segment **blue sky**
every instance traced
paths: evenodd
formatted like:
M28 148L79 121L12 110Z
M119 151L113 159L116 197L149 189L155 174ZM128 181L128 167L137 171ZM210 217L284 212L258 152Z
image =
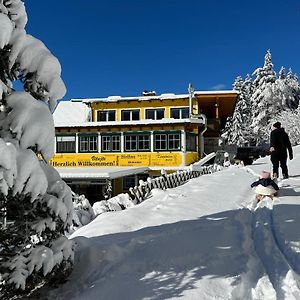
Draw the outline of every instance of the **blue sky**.
M282 65L287 68L291 67L300 76L300 0L288 0L217 1L209 0L95 0L91 1L77 0L44 0L40 1L26 0L25 3L29 20L26 29L28 33L42 40L53 54L58 57L62 66L62 76L66 84L68 91L64 99L92 97L104 97L112 95L131 96L139 95L143 90L154 90L158 93L185 93L190 81L197 90L230 89L237 74L244 76L263 64L263 60L267 49L271 49L273 62L276 72Z

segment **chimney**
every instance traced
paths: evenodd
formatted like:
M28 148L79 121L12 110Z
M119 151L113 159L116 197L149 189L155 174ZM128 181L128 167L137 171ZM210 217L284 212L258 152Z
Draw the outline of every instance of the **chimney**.
M156 92L154 91L148 91L146 90L142 92L142 95L145 96L156 96Z

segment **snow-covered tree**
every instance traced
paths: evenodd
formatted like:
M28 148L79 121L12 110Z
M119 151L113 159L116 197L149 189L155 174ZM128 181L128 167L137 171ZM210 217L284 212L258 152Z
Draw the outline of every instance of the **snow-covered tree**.
M243 78L241 76L237 76L233 84L232 85L234 90L235 90L240 92L242 89L242 85L243 87L244 82Z
M253 93L253 82L250 74L247 74L245 79L244 82L243 87L243 91L245 95L245 98L248 100L249 104Z
M223 128L221 136L222 140L222 143L227 144L228 144L229 136L231 131L232 117L227 117L224 129Z
M276 80L274 86L274 101L279 103L280 107L281 105L281 110L287 110L294 109L298 107L299 100L300 90L298 79L290 70L287 77L285 72L285 68L283 67L282 66L279 72L279 76Z
M235 144L239 146L244 143L243 136L243 123L242 108L243 96L241 92L243 84L243 80L241 76L238 76L235 80L233 84L233 87L237 92L238 90L239 94L233 115L231 119L228 127L228 131L223 133L222 137L225 139L227 144Z
M61 78L61 67L58 61L41 41L26 33L25 28L27 17L24 4L21 0L0 0L0 153L0 299L8 299L22 291L27 294L36 287L41 286L50 279L58 279L69 272L73 259L73 245L63 234L72 223L73 209L72 198L70 189L61 179L57 171L47 163L54 153L54 124L52 114L58 100L63 97L66 91L65 86ZM18 79L24 85L24 91L15 92L14 87Z
M281 112L281 113L271 120L271 124L273 124L278 121L281 122L282 126L288 134L292 145L299 145L300 143L300 109L295 109L297 110L285 110Z
M293 73L290 68L286 75L285 67L281 67L277 77L273 67L270 49L266 53L263 67L257 68L252 74L256 76L253 81L249 73L244 80L238 75L232 87L239 92L239 94L233 115L227 119L222 135L224 142L228 144L245 145L263 145L269 142L269 136L272 123L278 120L285 124L290 117L294 121L290 123L296 122L299 115L300 86L297 75ZM292 130L292 127L290 131L296 133L298 129ZM295 135L294 142L295 144L297 139Z
M290 108L298 108L300 99L300 86L298 76L292 72L292 69L290 68L286 77L286 84L289 88L289 92L291 92L293 96L293 101L290 106L292 107Z
M257 145L262 144L268 141L269 132L270 128L269 127L270 119L283 109L281 104L276 96L275 82L276 80L276 74L274 70L271 58L271 53L269 49L265 56L264 62L264 66L256 69L253 73L255 77L253 82L254 90L251 100L252 104L252 121L251 128Z
M234 144L238 146L243 146L249 143L249 129L251 114L250 103L251 79L248 75L245 81L239 75L235 80L233 84L233 89L239 92L239 93L233 115L230 119L227 120L224 131L222 137L226 144Z
M286 77L286 72L284 67L282 66L278 74L278 78L282 80L284 80Z

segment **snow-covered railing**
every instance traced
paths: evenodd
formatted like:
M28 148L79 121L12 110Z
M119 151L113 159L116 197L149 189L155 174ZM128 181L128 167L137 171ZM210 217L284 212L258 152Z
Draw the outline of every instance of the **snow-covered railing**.
M169 174L163 174L159 177L153 179L149 177L145 182L142 180L139 181L139 185L129 189L129 191L135 203L139 203L143 201L149 197L151 193L151 190L156 188L165 190L165 189L177 187L185 183L189 180L200 176L206 174L210 174L220 170L219 166L215 164L212 165L199 167L197 172L192 170L193 169L179 171Z
M189 168L193 171L201 171L202 166L207 163L211 160L216 157L216 153L214 152L213 152L209 154L204 157L200 160L190 165Z
M198 177L202 175L212 173L218 170L218 166L213 164L214 165L203 166L217 155L213 152L203 158L197 162L191 165L188 169L175 172L167 175L164 171L161 176L154 179L148 178L146 182L142 180L139 181L139 185L129 189L131 195L136 203L140 203L150 196L151 190L155 188L161 189L165 189L172 188L179 186L185 183L190 179Z

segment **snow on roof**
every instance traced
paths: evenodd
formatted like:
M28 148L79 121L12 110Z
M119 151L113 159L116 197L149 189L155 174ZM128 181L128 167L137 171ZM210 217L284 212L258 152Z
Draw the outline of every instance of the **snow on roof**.
M87 105L80 101L60 101L55 110L53 114L54 122L55 126L61 127L68 126L72 126L72 124L78 124L76 125L86 122L88 122L90 118L91 110Z
M235 95L240 93L236 90L217 90L215 91L195 91L194 94L197 95L204 95L208 94L212 95L217 94L215 95L222 94L231 94Z
M130 97L115 96L111 96L104 98L93 98L75 99L71 99L71 101L81 101L85 103L100 102L110 102L127 101L136 100L140 101L151 100L156 100L175 99L179 99L188 98L190 94L179 94L169 93L165 93L160 95L140 96ZM238 91L232 90L220 90L218 91L195 91L194 94L197 95L203 95L210 94L208 95L233 94L238 94Z
M85 99L81 99L82 101L86 103L99 102L109 102L126 101L139 100L137 101L154 100L174 99L177 99L188 98L189 95L187 94L182 94L178 95L172 94L163 94L159 96L152 95L148 96L138 96L128 97L114 96L110 96L106 98L99 98ZM74 100L78 100L80 99L76 99Z
M183 119L163 118L165 119L157 120L153 120L149 119L132 121L115 121L93 122L81 122L80 124L78 120L73 120L72 122L58 123L55 122L55 127L85 127L114 126L118 126L122 125L123 126L128 125L132 126L133 125L145 125L166 124L190 123L199 124L204 124L205 122L202 118L200 119L193 119L185 118L187 119Z
M150 169L147 167L101 167L99 168L92 167L88 168L56 168L60 175L64 179L112 179L142 173Z

